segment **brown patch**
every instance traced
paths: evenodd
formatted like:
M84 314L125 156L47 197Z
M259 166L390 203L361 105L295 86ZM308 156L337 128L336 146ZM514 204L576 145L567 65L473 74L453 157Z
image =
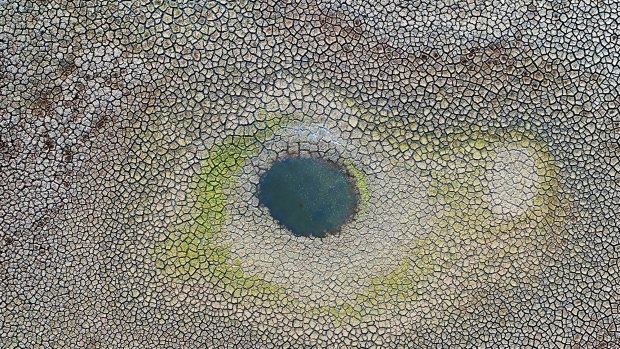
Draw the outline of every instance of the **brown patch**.
M53 105L52 101L46 97L41 97L43 98L38 98L33 102L31 104L32 115L36 118L40 118L45 116L52 111Z
M5 154L9 153L9 143L3 140L0 134L0 153Z
M117 90L121 90L125 85L123 78L123 76L129 75L127 69L124 69L120 71L115 71L109 74L106 78L104 82L104 84L112 89Z
M20 152L21 146L20 140L2 139L2 135L0 135L0 151L1 159L7 162L18 157Z
M72 151L70 146L65 146L62 153L63 155L63 161L68 164L69 162L70 164L73 160L73 155L74 157L73 151Z
M86 90L86 86L82 83L80 82L76 82L75 85L76 89L80 92L84 92Z
M620 134L620 121L613 121L612 124L611 128L613 133L615 133Z
M104 126L110 121L109 117L104 115L96 122L93 128L93 131L101 131Z
M49 133L45 133L43 137L44 139L44 147L46 151L51 151L55 148L55 144L49 135Z
M59 67L58 71L60 76L64 78L66 78L77 70L77 67L72 61L62 60L59 63Z

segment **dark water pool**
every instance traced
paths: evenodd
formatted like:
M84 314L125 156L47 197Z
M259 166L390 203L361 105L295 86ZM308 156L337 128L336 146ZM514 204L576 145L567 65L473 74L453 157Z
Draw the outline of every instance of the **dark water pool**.
M358 196L353 182L349 177L346 172L333 163L311 158L290 158L275 163L260 179L258 196L261 204L268 208L272 216L282 225L287 228L296 236L323 237L335 231L349 219L355 212L358 202Z

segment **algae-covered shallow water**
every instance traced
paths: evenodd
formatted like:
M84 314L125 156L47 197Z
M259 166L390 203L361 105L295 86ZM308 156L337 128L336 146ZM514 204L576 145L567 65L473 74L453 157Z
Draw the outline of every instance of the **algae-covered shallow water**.
M324 237L328 234L335 231L349 219L356 209L358 200L354 185L345 172L332 163L311 158L289 158L276 163L261 177L259 193L259 201L268 208L273 218L297 236Z

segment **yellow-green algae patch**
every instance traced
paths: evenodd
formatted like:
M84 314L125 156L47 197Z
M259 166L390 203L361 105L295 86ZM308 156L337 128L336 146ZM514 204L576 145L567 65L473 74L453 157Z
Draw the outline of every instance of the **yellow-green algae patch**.
M459 251L463 252L463 245L492 247L492 242L506 240L506 235L521 242L504 251L498 251L495 256L517 255L525 249L538 248L539 239L552 239L548 235L563 222L567 208L565 201L561 203L558 180L558 169L555 165L547 147L530 132L523 129L506 130L502 129L481 130L472 125L467 133L451 130L440 136L430 133L415 132L405 147L413 150L414 165L424 169L424 173L432 179L428 194L437 210L434 214L432 237L416 241L412 247L413 253L401 262L399 266L390 273L371 280L370 286L357 296L354 303L369 309L380 303L385 308L399 309L406 304L420 299L424 289L432 280L432 273L437 270L449 270L458 260ZM506 148L526 149L532 154L539 179L531 208L513 219L496 220L484 196L489 194L489 188L485 176L492 166L494 157L498 151ZM327 309L327 314L342 315L342 310ZM359 315L350 311L359 307L349 307L348 316ZM479 262L485 263L487 257L479 256Z
M348 171L354 179L359 195L359 210L358 214L365 214L368 209L368 204L370 197L370 192L368 187L367 178L366 174L360 170L350 161L345 161L345 166Z
M393 304L417 299L416 283L425 279L424 275L430 270L435 256L428 248L427 243L421 242L416 248L416 260L406 260L394 273L374 279L367 291L359 294L350 303L332 304L315 304L310 306L305 302L288 295L285 289L248 274L242 270L241 261L231 259L230 244L222 233L225 229L227 198L235 186L235 178L249 158L258 154L260 150L260 143L271 136L277 129L287 122L283 119L260 122L244 135L234 135L227 137L211 152L201 165L192 194L195 199L195 208L186 223L172 225L162 240L157 242L153 250L157 257L156 266L161 270L175 283L195 282L200 280L225 291L232 297L252 296L270 302L281 303L319 315L330 315L337 324L343 321L358 321L380 302ZM367 211L370 194L366 175L350 162L345 160L345 166L354 179L360 195L360 213Z
M431 197L436 208L433 221L433 233L437 236L453 240L464 248L475 249L478 261L483 268L493 260L501 260L508 261L518 257L520 263L530 265L530 272L534 273L539 263L535 260L525 261L521 256L532 256L531 250L551 251L567 215L569 198L563 199L558 179L559 171L546 145L529 131L519 128L506 130L500 129L489 129L483 130L472 126L467 132L456 131L441 140L438 147L432 136L427 136L426 145L418 147L415 157L425 164L427 175L431 177L431 186L428 193ZM488 198L490 191L487 173L493 166L493 160L499 152L506 149L523 151L532 158L537 176L535 186L534 195L523 211L508 217L494 214L491 208ZM507 284L512 284L511 280L503 280Z
M286 289L249 275L242 270L240 261L231 259L229 246L220 234L224 228L228 192L234 184L234 177L250 157L258 154L261 142L268 138L283 122L271 122L271 124L258 127L247 135L228 136L222 144L214 150L202 164L194 194L199 214L191 222L172 227L168 236L156 246L155 251L159 257L157 266L178 282L185 282L191 279L202 279L225 290L233 297L250 296L307 311L315 315L331 317L335 325L345 322L356 322L374 313L374 309L380 304L384 310L397 310L409 303L416 301L430 282L433 271L449 269L456 260L458 248L447 243L456 234L461 237L452 240L462 242L473 238L478 243L488 242L490 238L517 230L523 230L530 234L545 234L540 223L531 228L531 223L542 219L554 221L553 212L558 206L557 170L542 143L534 139L532 135L521 130L451 134L445 139L438 140L428 135L414 137L422 140L414 156L425 162L430 162L432 183L429 193L445 209L435 220L434 237L415 242L411 249L413 253L405 259L390 273L378 276L348 302L344 301L337 304L309 304L288 294ZM497 225L493 224L490 210L481 197L489 191L483 179L497 148L511 146L532 150L536 157L537 170L541 178L535 208L515 220L509 220ZM347 169L355 179L361 196L362 211L366 209L370 195L366 175L349 163L345 163ZM517 253L518 249L507 252Z
M404 127L406 121L385 110L365 109L351 101L345 101L351 112L368 123L375 121L371 116L384 121L371 130L372 140L390 143L389 153L405 154L412 165L422 169L432 180L428 194L436 208L433 230L429 237L415 242L410 248L412 252L391 272L368 281L368 285L356 294L331 302L310 303L291 294L285 288L250 275L241 268L241 261L231 259L230 244L222 233L225 229L227 198L235 187L235 178L248 159L259 154L261 144L289 120L283 117L266 120L266 114L258 117L259 121L245 132L227 137L211 152L202 164L191 192L196 204L185 223L172 225L164 238L156 244L154 251L157 256L157 266L176 283L202 282L226 291L231 302L247 302L252 306L257 302L244 296L262 300L265 306L279 305L293 308L310 315L330 317L335 325L345 322L355 323L378 312L396 311L418 300L427 289L436 271L448 270L456 263L462 250L460 244L477 244L481 246L491 246L505 235L518 235L521 245L500 253L516 255L524 248L536 248L534 240L546 235L562 217L562 206L558 194L558 171L545 145L530 132L519 128L510 130L493 128L483 129L470 124L467 130L448 129L438 133L424 131L415 126ZM484 177L501 147L514 147L527 150L533 155L540 180L532 208L514 219L495 220L484 196L489 194L489 187ZM367 210L371 193L366 175L345 159L345 166L356 182L360 196L360 214Z
M280 304L316 316L328 316L336 327L343 323L357 323L379 311L397 311L419 299L431 281L434 271L450 269L458 260L459 243L489 244L503 235L519 231L521 235L542 236L562 217L561 204L558 198L557 168L543 143L524 130L474 130L470 132L453 132L438 138L430 134L415 133L407 149L415 149L413 156L427 171L432 183L428 193L442 209L441 213L437 212L431 237L415 242L411 248L412 254L402 260L399 266L386 275L379 275L349 301L311 304L288 293L284 288L243 272L240 260L231 260L229 245L221 232L225 228L227 197L234 186L234 178L248 159L260 152L260 144L286 122L282 120L259 121L246 135L229 136L211 152L201 166L196 185L191 191L195 198L197 214L193 220L171 227L166 238L156 244L157 266L178 283L201 280L226 291L230 298L255 304L249 299L241 300L246 296L263 300L266 306ZM529 150L535 157L536 170L540 179L533 208L515 219L509 219L496 224L487 203L482 198L490 191L484 178L491 165L493 157L502 146ZM366 175L349 162L344 161L346 167L355 180L361 197L361 213L368 209L370 195ZM499 254L518 254L523 247L514 247ZM524 244L535 244L535 241L525 239L519 236Z
M494 129L483 131L471 126L469 132L449 133L447 139L441 141L438 147L435 142L428 141L426 145L418 148L414 157L428 164L428 174L432 178L429 193L434 202L443 208L441 214L443 218L438 224L453 228L458 231L471 233L482 242L496 227L492 227L495 222L488 200L483 199L490 191L486 175L493 165L493 160L499 151L507 149L525 150L532 156L538 178L535 195L528 210L513 219L507 219L499 225L500 230L509 230L521 225L530 225L533 220L537 222L553 213L560 206L559 197L558 170L554 163L547 147L531 133L523 129L504 130ZM533 229L532 233L539 232Z
M454 257L452 250L445 245L443 240L435 238L427 238L415 242L412 247L412 254L402 261L396 269L390 273L386 275L378 277L372 280L368 289L358 297L357 301L366 305L375 303L399 306L417 300L422 295L421 284L426 284L430 282L430 274L439 267L442 269L449 268Z
M256 277L247 276L240 267L240 261L231 259L229 244L221 233L225 227L227 198L235 183L235 175L239 173L247 160L259 152L261 142L272 135L275 130L288 120L295 117L282 117L271 119L265 114L260 114L247 135L234 135L226 137L221 144L214 149L202 163L191 190L195 203L194 209L186 223L172 225L162 240L157 242L152 251L157 257L156 265L173 281L181 283L202 280L229 293L233 297L249 295L274 300L281 300L284 295L282 290Z

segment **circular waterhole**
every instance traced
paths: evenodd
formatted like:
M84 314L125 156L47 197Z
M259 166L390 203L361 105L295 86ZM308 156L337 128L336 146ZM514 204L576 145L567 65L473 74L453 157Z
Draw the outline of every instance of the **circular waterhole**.
M261 204L267 207L272 217L296 236L315 237L323 237L335 232L353 216L357 209L359 198L354 182L344 169L332 162L311 158L288 158L275 163L260 177L258 197Z

